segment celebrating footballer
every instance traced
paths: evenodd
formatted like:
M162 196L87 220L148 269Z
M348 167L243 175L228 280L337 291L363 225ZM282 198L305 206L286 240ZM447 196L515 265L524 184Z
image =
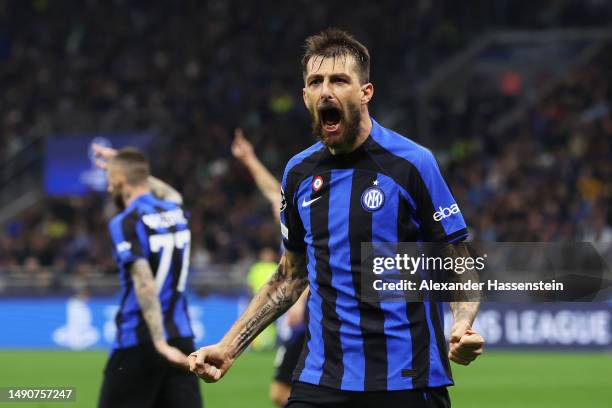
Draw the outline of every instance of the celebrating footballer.
M450 302L454 320L448 346L444 337L442 303L368 302L362 300L361 273L361 242L434 242L444 244L444 256L461 257L468 254L464 241L468 234L462 214L430 150L380 125L369 114L368 105L374 95L374 87L369 79L370 55L367 48L347 33L336 29L329 29L307 38L302 63L304 84L303 100L311 115L313 132L318 142L293 157L286 166L282 181L281 230L285 251L276 272L219 343L200 349L189 356L190 369L208 383L220 380L257 335L296 302L306 287L311 287L307 304L308 318L305 343L293 377L293 386L287 407L295 408L322 407L449 407L450 403L447 387L453 384L449 359L459 364L467 365L483 352L484 339L471 328L479 307L479 302ZM454 207L459 209L442 218L435 215L438 209Z

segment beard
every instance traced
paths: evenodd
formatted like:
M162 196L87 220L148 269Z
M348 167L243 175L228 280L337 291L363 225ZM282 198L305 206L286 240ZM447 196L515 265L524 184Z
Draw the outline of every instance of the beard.
M333 148L350 147L354 145L360 130L361 114L360 107L351 103L347 104L346 111L342 110L337 104L327 101L318 104L316 108L310 111L312 123L311 122L313 136L322 142L327 148ZM340 134L329 134L324 128L324 122L329 121L338 122L342 129Z

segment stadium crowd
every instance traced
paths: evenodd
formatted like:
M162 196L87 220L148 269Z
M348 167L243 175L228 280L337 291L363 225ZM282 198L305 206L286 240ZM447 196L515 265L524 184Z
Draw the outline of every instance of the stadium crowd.
M551 24L545 6L520 7L521 15L507 16L505 2L483 18L488 25L473 27L467 7L455 6L456 2L364 2L362 7L349 7L342 2L292 2L185 1L180 3L131 1L62 2L61 6L45 0L0 2L0 18L8 20L7 30L0 29L0 161L5 161L44 131L62 131L52 118L85 111L102 118L125 112L150 112L151 121L139 126L154 129L158 120L177 124L150 152L154 173L182 192L191 215L193 237L192 266L202 270L210 263L229 263L253 255L263 246L278 247L278 231L265 200L259 195L246 170L231 157L230 146L234 125L244 126L262 161L279 177L288 157L312 143L308 116L300 100L299 45L308 34L332 24L348 28L373 51L372 76L377 88L373 112L380 116L400 102L397 89L413 90L412 83L465 45L483 30L508 27L541 28ZM586 66L572 72L546 98L535 105L509 130L499 136L487 131L464 135L444 152L449 157L444 170L476 241L511 241L587 240L612 243L611 166L612 48L608 47ZM106 227L109 211L105 196L93 194L84 197L64 199L49 198L3 225L0 237L0 273L18 268L49 285L59 273L85 275L115 271ZM585 15L583 21L597 25L607 15L569 0L553 22L562 25L568 9ZM412 137L408 128L398 130ZM383 23L393 15L393 24Z
M489 241L558 241L577 240L612 243L612 208L609 204L612 193L612 122L610 112L612 97L611 79L612 59L612 45L608 44L588 65L574 70L566 77L541 101L525 112L513 128L499 135L485 132L480 138L473 133L461 150L470 153L458 153L447 170L452 186L473 231L474 239Z

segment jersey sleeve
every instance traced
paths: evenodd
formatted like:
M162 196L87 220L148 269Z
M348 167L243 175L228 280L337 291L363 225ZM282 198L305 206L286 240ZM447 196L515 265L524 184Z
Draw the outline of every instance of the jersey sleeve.
M465 239L468 234L467 227L460 209L441 173L434 156L429 150L425 148L415 164L416 171L411 174L408 188L416 209L416 217L427 240L431 242L444 242L449 243Z
M141 258L145 258L144 252L138 235L137 228L139 221L138 215L134 212L123 217L117 217L111 221L109 226L111 239L113 246L113 252L119 265L124 267Z
M284 248L296 252L304 252L306 247L304 240L305 232L296 204L295 198L297 187L297 182L296 178L290 171L290 165L288 165L282 180L281 187L280 225L283 244Z

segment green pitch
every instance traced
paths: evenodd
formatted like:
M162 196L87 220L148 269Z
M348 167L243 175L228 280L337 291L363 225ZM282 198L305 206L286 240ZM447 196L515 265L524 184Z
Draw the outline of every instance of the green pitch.
M524 407L553 408L575 407L602 408L611 406L612 396L612 354L488 352L471 367L452 366L457 386L450 388L454 408ZM103 368L107 355L103 352L5 351L0 351L0 387L17 386L39 387L44 386L71 386L77 388L77 403L0 403L0 408L52 407L83 408L95 407ZM268 353L247 353L241 357L227 376L218 384L201 384L207 408L273 407L268 401L268 385L273 373L272 364L273 355Z

